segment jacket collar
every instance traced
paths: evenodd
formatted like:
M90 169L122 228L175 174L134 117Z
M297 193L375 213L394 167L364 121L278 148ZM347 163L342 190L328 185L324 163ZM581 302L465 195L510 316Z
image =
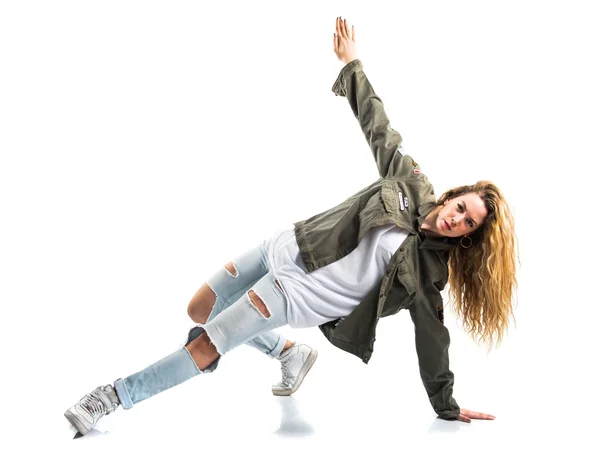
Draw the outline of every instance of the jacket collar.
M428 237L420 228L428 214L436 207L436 203L425 203L419 206L418 213L416 230L421 241L419 249L437 250L448 251L454 247L456 242L449 237Z

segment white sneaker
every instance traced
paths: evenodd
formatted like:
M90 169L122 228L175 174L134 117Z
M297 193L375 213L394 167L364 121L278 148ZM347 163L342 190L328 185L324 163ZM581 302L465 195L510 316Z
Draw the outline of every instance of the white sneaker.
M317 351L304 344L295 344L290 348L284 352L277 358L281 363L282 381L271 388L274 395L287 396L295 392L300 386L304 378L316 360L318 353Z
M118 397L112 385L98 386L95 390L85 396L77 403L66 411L64 414L67 419L78 431L82 435L86 435L96 424L100 418L115 411L120 404Z

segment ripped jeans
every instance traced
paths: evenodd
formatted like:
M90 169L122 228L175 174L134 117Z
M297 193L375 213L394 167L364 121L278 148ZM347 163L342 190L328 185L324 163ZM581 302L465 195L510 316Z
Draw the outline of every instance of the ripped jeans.
M286 339L271 331L287 324L287 299L269 268L268 255L270 240L266 240L257 247L233 260L235 274L230 273L225 267L219 271L206 282L216 295L216 302L205 324L196 326L205 330L219 354L223 355L239 345L246 343L271 356L278 356L285 345ZM266 306L268 317L262 314L252 302L248 294L249 289L253 291Z
M210 373L216 369L221 356L238 346L245 343L272 357L279 356L287 340L272 330L287 324L287 299L269 267L268 256L270 240L266 240L257 247L249 251L232 261L235 271L234 275L224 267L212 276L207 283L216 296L216 302L205 324L198 324L189 331L186 345L205 332L215 347L220 356L203 371L199 370L187 349L183 347L144 369L125 378L120 378L115 381L114 386L123 407L128 410L137 403L202 373ZM264 304L269 316L265 316L252 302L248 294L251 289Z

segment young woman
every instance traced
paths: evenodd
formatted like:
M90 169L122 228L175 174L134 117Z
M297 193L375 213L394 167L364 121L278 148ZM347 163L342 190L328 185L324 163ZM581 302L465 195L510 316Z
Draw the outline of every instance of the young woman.
M495 417L459 407L452 395L454 377L448 360L449 334L443 323L443 303L441 293L447 284L457 312L471 336L490 345L501 341L512 314L515 279L516 244L513 221L507 202L494 184L484 181L450 190L436 200L434 190L418 164L402 150L400 134L391 128L381 101L372 88L356 56L354 30L337 17L333 49L344 65L332 89L336 95L346 97L367 139L381 177L340 204L278 232L257 247L231 262L200 288L190 304L190 315L198 325L189 332L186 346L139 372L93 390L64 414L82 435L87 433L103 415L111 413L120 405L129 410L137 403L200 374L216 370L220 357L243 343L249 343L274 357L281 353L282 357L297 356L291 386L273 389L275 393L288 394L294 391L316 358L316 352L304 345L293 346L271 331L286 324L295 327L318 326L332 344L368 362L373 350L378 319L408 308L415 327L417 352L421 377L434 411L442 418L469 422L471 418L491 419Z

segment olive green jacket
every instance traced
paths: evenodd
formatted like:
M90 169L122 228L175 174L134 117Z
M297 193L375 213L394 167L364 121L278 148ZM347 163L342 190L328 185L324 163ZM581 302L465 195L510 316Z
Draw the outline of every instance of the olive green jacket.
M342 258L354 250L369 229L384 224L394 224L408 232L409 236L391 258L382 280L348 316L321 325L320 329L332 344L357 356L367 363L372 355L379 318L395 314L401 309L408 309L414 324L418 358L421 377L433 408L440 417L450 419L458 417L459 407L452 395L454 376L449 367L448 349L450 342L449 333L443 322L443 301L440 293L448 281L448 254L453 245L448 238L442 241L426 237L420 230L422 222L435 206L436 200L432 186L415 161L403 152L401 135L391 128L381 100L375 93L366 76L359 60L353 60L342 69L332 89L336 95L346 97L371 148L380 176L378 180L333 208L295 224L295 231L300 253L309 273Z

